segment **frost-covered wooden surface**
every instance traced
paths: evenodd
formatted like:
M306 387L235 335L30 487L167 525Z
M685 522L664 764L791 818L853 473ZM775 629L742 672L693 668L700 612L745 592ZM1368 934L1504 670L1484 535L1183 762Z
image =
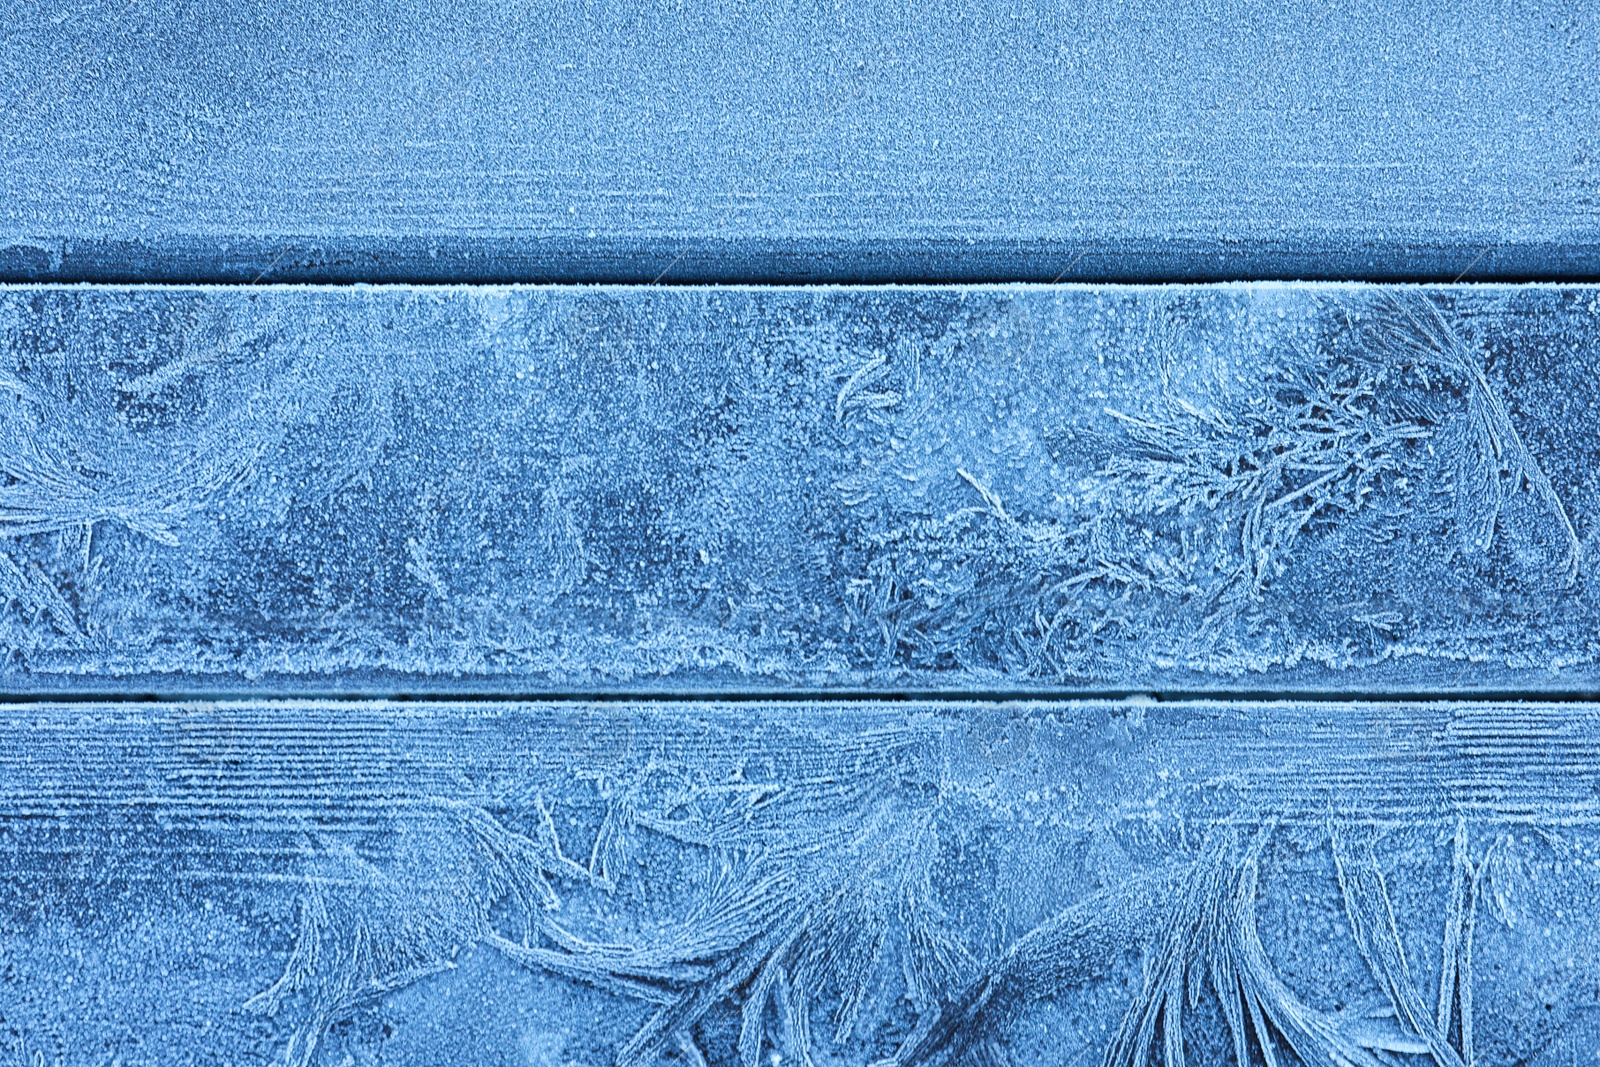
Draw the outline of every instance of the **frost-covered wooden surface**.
M0 33L0 1067L436 1067L1578 1067L1600 1051L1600 405L1600 5L1571 1L1260 5L1237 0L756 3L11 0Z
M1593 1035L1600 938L1592 903L1600 887L1600 714L1589 704L1138 702L38 703L0 707L0 1036L19 1063L439 1062L621 1065L1069 1063L1105 1064L1271 1062L1390 1064L1562 1064Z
M13 0L0 28L0 279L129 281L765 281L1395 279L1595 278L1600 262L1600 7L1580 0L1261 4L1230 0L921 3L611 3L400 0L386 4L210 0L202 17L178 0Z
M727 288L267 288L14 287L0 290L0 684L9 691L570 693L575 692L811 691L1572 692L1597 679L1596 518L1600 513L1600 288L1535 286L1385 287L1265 284L1213 287Z

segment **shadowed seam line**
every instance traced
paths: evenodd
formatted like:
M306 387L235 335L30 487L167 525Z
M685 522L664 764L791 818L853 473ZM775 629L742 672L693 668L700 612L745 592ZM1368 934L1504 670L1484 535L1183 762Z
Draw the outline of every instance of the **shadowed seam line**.
M406 690L360 692L345 690L232 690L218 689L157 693L73 691L69 692L0 692L0 703L23 704L97 703L102 704L163 704L242 701L351 703L403 702L454 703L769 703L794 704L905 703L929 704L1126 702L1131 703L1402 703L1415 704L1438 703L1600 703L1600 689L1564 690L1433 690L1388 692L1323 690L1166 690L1132 689L1101 690L887 691L848 690L758 691L654 691L648 690L469 692Z

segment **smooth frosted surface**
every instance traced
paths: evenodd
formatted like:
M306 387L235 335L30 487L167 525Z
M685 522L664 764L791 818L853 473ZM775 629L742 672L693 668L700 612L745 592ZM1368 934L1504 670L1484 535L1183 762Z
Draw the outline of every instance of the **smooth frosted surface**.
M1575 692L1596 679L1600 290L1586 287L1375 287L1266 284L1216 287L742 288L28 288L0 290L0 583L5 689L38 691L476 693L779 691Z
M1600 9L1591 3L1217 3L772 3L620 4L491 2L362 4L209 2L202 10L174 0L15 0L0 29L0 277L9 280L763 281L1389 279L1595 278L1600 269Z

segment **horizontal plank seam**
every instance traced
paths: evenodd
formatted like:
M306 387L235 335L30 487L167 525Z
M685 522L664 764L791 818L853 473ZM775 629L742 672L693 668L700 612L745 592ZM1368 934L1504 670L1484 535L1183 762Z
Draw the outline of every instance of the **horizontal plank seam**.
M1110 702L1179 703L1420 703L1499 704L1521 702L1545 704L1600 703L1600 690L1403 691L1385 692L1326 690L1117 690L914 691L886 692L858 691L639 691L611 690L592 692L453 692L399 691L395 692L208 690L178 693L88 692L0 692L0 704L177 704L202 702L437 703L769 703L800 704L893 703L941 704Z
M374 286L445 289L470 287L537 286L622 286L641 289L660 289L746 286L775 289L841 286L927 288L1023 285L1163 286L1168 285L1238 285L1268 283L1324 283L1392 286L1473 284L1566 286L1600 284L1600 272L1565 272L1531 275L1450 271L1407 274L1352 274L1330 277L1274 273L1235 275L1197 273L1167 275L1111 274L1065 277L1046 271L1000 276L936 272L890 277L828 273L806 278L775 278L760 274L697 275L686 280L647 280L641 275L481 275L464 274L447 280L380 273L365 277L296 273L286 278L261 277L244 282L223 274L163 275L158 282L96 272L78 274L54 273L46 278L24 272L0 271L0 285L26 287L94 285L102 287L179 288L198 286L247 290L289 286L308 286L351 289Z

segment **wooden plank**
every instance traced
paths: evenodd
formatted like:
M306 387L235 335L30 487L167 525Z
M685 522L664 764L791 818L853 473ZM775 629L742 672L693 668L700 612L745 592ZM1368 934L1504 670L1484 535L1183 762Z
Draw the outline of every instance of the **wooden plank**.
M870 5L702 4L680 10L492 3L356 5L226 3L195 19L178 0L93 0L69 9L46 1L15 5L0 31L0 279L129 281L756 281L1386 279L1591 279L1600 273L1600 17L1592 5L1472 1L1441 7L1169 1L1157 7L1096 1L1062 6L991 1L949 9L901 0Z
M984 692L1576 692L1597 680L1596 550L1600 288L1471 285L1430 289L1266 284L1207 287L743 288L267 288L13 287L0 292L0 424L4 685L12 692L544 693L745 691Z
M1003 1046L1017 1063L1148 1063L1140 1045L1182 1043L1195 1064L1232 1063L1229 1030L1253 1048L1252 1008L1310 1063L1361 1049L1436 1053L1437 1062L1515 1063L1583 1038L1600 980L1600 930L1590 905L1600 884L1600 725L1595 704L1138 702L438 702L34 703L0 707L0 935L8 1038L22 1058L184 1062L202 1053L230 1063L415 1060L448 1045L455 1063L500 1063L530 1048L594 1067L703 1056L716 1065L812 1056L920 1067Z

